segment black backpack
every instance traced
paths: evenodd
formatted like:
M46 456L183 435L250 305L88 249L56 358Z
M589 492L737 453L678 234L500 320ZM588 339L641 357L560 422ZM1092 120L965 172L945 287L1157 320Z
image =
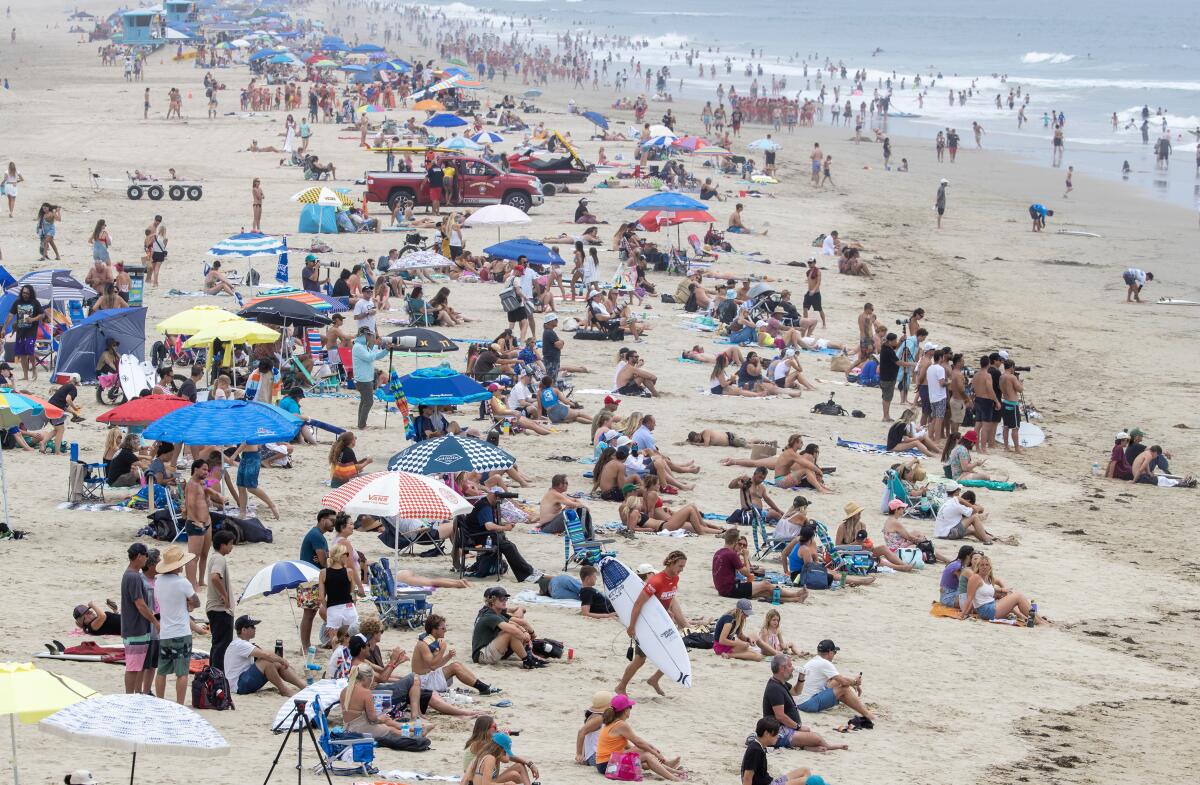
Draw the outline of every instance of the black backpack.
M736 300L732 299L725 299L719 305L717 311L717 317L719 321L725 324L730 324L736 318L738 307Z
M847 411L835 402L832 393L828 401L816 404L811 411L815 413L834 416L846 416Z
M228 681L222 670L210 665L202 669L194 678L192 684L192 705L194 709L233 710L234 706Z

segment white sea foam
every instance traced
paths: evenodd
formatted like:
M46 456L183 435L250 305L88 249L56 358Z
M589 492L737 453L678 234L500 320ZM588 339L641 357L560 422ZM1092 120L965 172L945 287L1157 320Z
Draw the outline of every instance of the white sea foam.
M641 10L633 12L635 15L652 16L674 16L697 17L731 17L736 15L731 12L713 12L691 11L665 10Z
M1075 55L1059 52L1052 53L1040 52L1027 52L1021 57L1021 62L1027 64L1040 64L1044 63L1055 64L1060 64L1068 62L1074 59Z

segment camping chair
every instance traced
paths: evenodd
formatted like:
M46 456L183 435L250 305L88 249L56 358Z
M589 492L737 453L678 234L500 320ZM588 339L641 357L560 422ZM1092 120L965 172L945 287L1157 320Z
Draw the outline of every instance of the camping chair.
M753 557L756 561L767 558L776 553L783 551L787 543L775 539L766 519L757 509L750 511L744 511L743 518L749 518L755 551Z
M583 565L593 565L605 557L616 557L616 551L605 551L602 546L616 542L610 539L599 540L589 539L583 523L574 509L566 509L564 513L564 570L573 562Z
M428 310L428 307L422 302L421 308L413 308L413 301L409 300L406 304L406 311L410 326L436 326L436 316Z
M717 260L720 256L706 250L701 243L697 234L690 234L687 239L689 245L692 249L695 256L695 261L700 262L709 262Z
M812 520L821 544L820 550L824 555L829 564L837 571L855 575L865 575L878 570L874 555L857 545L839 546L834 545L826 527L822 522Z
M327 712L321 705L319 695L312 698L312 714L319 733L318 745L320 749L320 758L319 769L328 771L335 774L356 774L373 775L379 771L372 765L377 743L370 735L362 733L350 733L340 730L334 731L329 726Z
M372 599L376 607L381 623L386 627L417 629L423 626L432 609L429 599L431 594L430 590L418 587L396 587L388 559L384 557L369 565L368 570Z
M73 461L69 472L68 501L75 503L91 502L96 501L105 502L105 488L107 484L106 475L107 464L103 462L97 463L88 463L81 461Z
M316 379L295 355L288 359L292 369L297 377L304 382L300 385L304 390L305 394L317 396L338 391L339 385L337 377L333 374Z
M928 519L936 516L940 508L942 499L932 495L933 489L942 487L935 485L930 487L925 496L912 497L912 486L902 480L894 469L888 469L883 479L884 489L881 505L881 509L886 512L888 505L892 499L898 499L907 505L902 517L917 519Z
M465 521L467 516L458 516L454 522L454 528L451 536L454 544L451 555L453 568L457 570L459 577L464 578L468 570L467 554L474 553L476 562L487 556L495 566L494 576L496 581L500 580L501 574L505 569L500 548L500 532L486 535L474 535L466 530ZM500 520L499 509L493 507L494 520ZM487 545L489 539L492 545ZM482 537L480 541L475 540Z
M67 303L68 316L72 325L77 325L86 318L82 302L78 300L72 300Z

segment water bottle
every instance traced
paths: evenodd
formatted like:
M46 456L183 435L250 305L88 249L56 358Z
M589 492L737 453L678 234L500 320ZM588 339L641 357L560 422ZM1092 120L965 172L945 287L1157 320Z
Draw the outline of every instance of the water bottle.
M306 683L311 686L314 682L314 671L316 667L315 662L316 650L315 646L309 646L306 653L306 663L305 667L306 673Z
M1026 627L1032 628L1036 626L1037 605L1035 601L1031 601L1030 612L1027 620Z
M1097 461L1092 464L1092 472L1093 476L1097 477L1101 477L1101 470L1100 465Z
M772 592L772 605L781 605L781 590L779 586L775 585Z
M281 658L283 657L284 651L283 643L282 639L277 639L275 643L275 647L274 649L275 655Z
M485 541L485 549L490 550L493 548L493 538L489 535Z
M423 734L423 720L420 718L415 718L412 722L412 738L420 738Z
M402 722L400 732L401 737L406 738L411 738L411 733L410 726L408 722Z

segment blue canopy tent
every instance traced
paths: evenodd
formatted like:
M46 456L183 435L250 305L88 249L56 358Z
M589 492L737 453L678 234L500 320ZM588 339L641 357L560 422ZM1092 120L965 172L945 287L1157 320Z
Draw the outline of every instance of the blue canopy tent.
M259 445L272 442L288 442L295 438L304 422L299 418L273 405L251 400L208 400L172 412L149 425L142 435L147 440L155 440L192 445L208 445L221 446L247 444Z
M59 352L55 369L56 373L77 373L82 382L96 382L96 364L109 338L117 340L119 355L132 354L140 360L144 359L146 307L102 310L82 320L59 337Z
M543 265L561 265L566 264L564 260L543 243L526 238L517 238L492 245L483 249L485 253L496 258L515 260L524 255L532 263Z
M400 378L400 382L408 403L412 405L457 405L484 401L491 398L491 394L475 380L445 366L420 369Z

